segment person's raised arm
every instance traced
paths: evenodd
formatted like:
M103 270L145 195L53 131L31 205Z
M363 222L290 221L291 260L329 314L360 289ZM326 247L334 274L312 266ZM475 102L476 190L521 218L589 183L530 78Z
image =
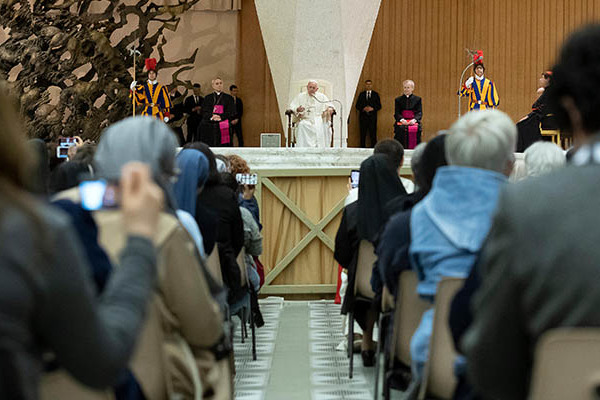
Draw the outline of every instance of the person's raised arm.
M127 165L124 169L121 185L124 220L124 228L129 234L127 243L120 257L120 265L113 273L102 295L96 299L88 273L89 267L77 237L67 219L57 218L49 236L49 247L56 250L55 257L49 258L44 270L45 282L39 301L39 311L34 322L37 331L43 341L55 354L59 363L83 384L97 388L104 388L114 384L132 354L137 336L143 324L146 305L151 296L156 280L156 255L151 239L156 230L158 215L163 206L163 193L151 180L148 167L136 163Z

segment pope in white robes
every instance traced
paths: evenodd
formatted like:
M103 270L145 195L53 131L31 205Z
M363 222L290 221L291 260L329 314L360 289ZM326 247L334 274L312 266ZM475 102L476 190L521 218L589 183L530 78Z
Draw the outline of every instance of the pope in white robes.
M331 147L331 126L330 128L331 115L334 109L330 105L327 96L318 92L318 83L314 81L309 81L307 85L307 91L297 95L290 104L290 108L294 113L298 120L296 131L296 147Z

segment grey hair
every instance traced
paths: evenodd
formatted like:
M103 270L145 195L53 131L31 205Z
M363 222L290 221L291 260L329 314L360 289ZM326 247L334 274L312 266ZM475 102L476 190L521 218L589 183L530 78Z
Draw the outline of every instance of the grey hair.
M527 170L523 159L517 159L514 164L509 178L509 182L515 183L520 181L526 178L527 176Z
M427 143L423 142L419 144L413 149L411 156L411 168L413 172L414 175L415 173L416 168L417 169L424 151L427 144Z
M413 88L415 88L415 84L413 80L408 79L404 81L403 80L403 85L407 83L412 83Z
M310 79L307 83L307 87L308 85L308 84L313 83L317 85L318 87L319 85L319 84L316 80L312 79Z
M450 129L450 133L445 142L445 153L449 165L473 167L505 173L510 162L514 161L514 153L516 145L517 130L515 125L508 115L498 110L482 110L478 111L471 111L456 121Z
M524 153L524 161L528 177L543 175L563 166L566 164L566 157L562 149L555 144L550 142L539 141L528 147Z

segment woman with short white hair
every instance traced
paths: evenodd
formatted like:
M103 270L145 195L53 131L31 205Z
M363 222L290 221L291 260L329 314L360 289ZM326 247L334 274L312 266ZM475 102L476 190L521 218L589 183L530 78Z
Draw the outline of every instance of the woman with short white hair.
M413 379L420 380L429 355L429 346L433 325L434 306L438 283L445 277L467 277L479 254L480 249L489 231L499 195L505 184L513 166L517 132L516 127L509 116L499 110L479 110L468 113L453 124L444 144L448 165L437 169L431 190L423 200L414 207L410 221L410 238L409 257L411 266L419 275L418 295L432 305L423 315L420 323L411 340L411 352Z
M538 141L530 146L524 153L524 161L528 177L543 175L563 166L566 164L566 157L563 150L555 144L551 142Z

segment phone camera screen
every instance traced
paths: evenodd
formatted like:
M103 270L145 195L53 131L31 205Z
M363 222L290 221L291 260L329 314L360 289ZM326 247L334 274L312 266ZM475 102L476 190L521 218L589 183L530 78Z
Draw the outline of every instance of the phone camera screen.
M80 194L82 207L87 210L93 211L94 210L99 210L103 206L104 198L106 190L106 182L102 180L97 180L95 181L85 181L80 184L79 187Z

